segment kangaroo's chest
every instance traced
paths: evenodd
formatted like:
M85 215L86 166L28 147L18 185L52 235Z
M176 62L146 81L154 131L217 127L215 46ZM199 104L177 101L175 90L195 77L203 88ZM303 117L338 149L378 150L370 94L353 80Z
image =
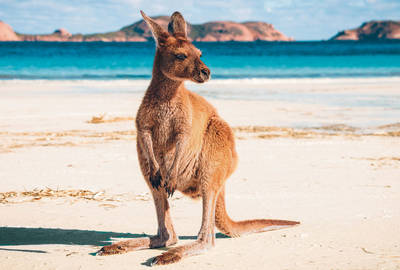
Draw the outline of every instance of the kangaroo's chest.
M156 110L154 110L152 116L154 125L152 130L153 144L156 144L160 149L167 150L175 145L176 129L176 121L179 117L179 109L178 109L167 104L159 104Z

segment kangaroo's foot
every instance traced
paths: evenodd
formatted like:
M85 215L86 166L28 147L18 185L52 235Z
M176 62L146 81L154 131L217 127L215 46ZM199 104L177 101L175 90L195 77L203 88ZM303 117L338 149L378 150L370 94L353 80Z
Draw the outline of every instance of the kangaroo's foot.
M110 255L121 254L133 251L150 248L156 248L169 246L173 245L177 243L177 238L175 237L168 239L162 237L157 235L152 237L145 237L127 240L118 242L111 245L105 246L96 253L101 256Z
M194 242L193 243L173 248L172 248L158 256L154 257L154 259L150 262L151 266L156 265L163 265L175 263L181 260L182 258L200 254L206 251L211 248L212 248L213 245L209 242L198 240Z
M149 248L150 244L150 238L148 237L144 237L142 238L132 239L118 242L111 245L105 246L100 249L97 254L98 255L103 256L107 255L122 254L131 251L147 248Z
M153 259L150 264L151 266L156 265L163 265L175 263L181 260L183 256L182 252L176 248L175 248L165 252L158 256Z

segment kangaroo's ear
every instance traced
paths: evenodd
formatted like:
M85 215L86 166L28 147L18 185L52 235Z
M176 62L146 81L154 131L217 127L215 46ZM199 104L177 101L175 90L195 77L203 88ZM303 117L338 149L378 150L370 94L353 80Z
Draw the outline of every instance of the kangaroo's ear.
M183 38L187 38L187 25L181 13L180 13L176 11L176 12L173 13L170 19L170 21L168 25L168 30L171 34L176 36L179 35L185 37Z
M157 23L152 19L146 15L143 11L140 11L142 16L148 25L152 33L157 45L157 47L161 47L165 45L168 38L170 36L167 31L166 31Z

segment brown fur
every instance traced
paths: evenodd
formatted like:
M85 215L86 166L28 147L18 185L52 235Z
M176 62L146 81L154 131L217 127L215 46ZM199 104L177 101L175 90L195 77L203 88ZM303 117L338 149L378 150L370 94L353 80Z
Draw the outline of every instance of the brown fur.
M189 80L201 83L209 79L210 71L200 59L201 52L187 40L186 24L180 12L173 13L167 32L142 12L143 17L150 27L157 43L152 79L137 113L136 122L138 135L137 148L141 170L153 196L158 218L158 233L155 237L134 239L117 243L102 248L100 255L117 254L139 249L170 246L177 242L177 237L172 225L167 198L177 190L193 198L201 197L203 204L202 224L196 241L190 244L172 248L153 259L152 264L169 264L191 255L197 254L213 246L215 241L215 226L223 233L233 237L252 232L257 232L295 225L299 222L261 219L236 222L230 219L226 212L224 198L224 188L225 182L235 169L237 164L237 157L233 132L227 123L221 119L213 106L200 96L186 89L183 82Z

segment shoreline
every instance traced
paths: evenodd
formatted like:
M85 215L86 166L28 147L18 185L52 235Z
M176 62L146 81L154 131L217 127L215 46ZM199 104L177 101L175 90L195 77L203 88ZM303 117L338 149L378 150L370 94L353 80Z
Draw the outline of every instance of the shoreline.
M400 39L379 39L373 40L369 39L363 40L336 40L332 39L310 40L261 40L257 39L259 40L247 41L236 40L216 41L192 41L192 43L223 43L221 44L228 43L319 43L323 42L330 43L357 43L366 44L370 43L374 44L378 43L400 43ZM87 40L81 41L76 41L72 40L68 41L57 41L35 40L28 40L0 41L0 43L53 43L70 43L74 44L81 43L107 43L111 44L116 43L118 44L123 43L147 43L154 44L154 42L151 38L150 40L124 41L111 41L97 40L91 41ZM45 34L21 34L24 35L47 35ZM79 35L76 33L72 35Z
M214 78L202 85L206 85L232 83L238 82L259 84L272 83L291 83L295 84L299 82L304 83L308 82L323 83L339 82L346 83L368 83L391 82L400 82L400 75L388 76L383 75L381 76L355 76L310 77L264 77L242 78ZM18 78L0 78L0 84L15 83L51 83L57 82L68 83L93 83L91 84L103 83L118 82L123 84L126 83L135 83L140 84L149 83L151 76L147 78L94 78L49 78L51 79L43 78L36 78L32 79L28 78L24 79ZM199 85L193 82L187 82L188 85Z

